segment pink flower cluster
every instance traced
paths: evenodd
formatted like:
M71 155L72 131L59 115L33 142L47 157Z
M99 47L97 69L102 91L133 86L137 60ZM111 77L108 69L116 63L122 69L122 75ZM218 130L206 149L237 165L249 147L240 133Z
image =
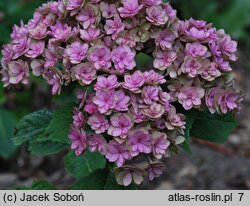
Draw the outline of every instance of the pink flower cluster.
M203 21L191 19L183 21L177 18L176 12L169 3L164 3L160 0L124 0L120 1L78 0L60 0L45 4L36 10L33 17L26 25L14 26L11 43L3 46L2 53L2 80L5 87L21 83L27 85L31 70L34 76L42 76L51 85L53 94L60 94L62 85L66 86L73 82L78 82L82 91L78 96L80 106L74 109L73 123L69 135L72 142L71 148L75 151L76 155L82 155L87 148L92 152L100 152L108 161L117 165L117 180L119 184L128 185L133 181L137 184L141 183L146 175L152 180L162 174L163 165L159 161L169 155L170 148L184 142L185 116L177 111L174 105L178 103L186 110L195 109L208 109L212 113L224 113L233 112L238 109L241 98L238 91L233 88L232 84L234 80L230 62L236 60L237 43L222 30L217 30L210 25ZM144 53L152 57L151 68L137 68L137 57L139 53ZM140 158L147 160L145 166L136 163Z

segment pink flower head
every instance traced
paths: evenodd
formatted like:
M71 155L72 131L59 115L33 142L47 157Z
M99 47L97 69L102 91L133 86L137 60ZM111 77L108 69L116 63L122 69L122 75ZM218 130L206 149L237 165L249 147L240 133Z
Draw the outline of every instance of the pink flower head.
M117 12L116 7L116 5L114 4L110 4L102 2L101 1L100 7L100 11L101 9L102 15L103 17L109 19L107 18L111 18L115 16Z
M172 47L176 38L176 37L173 33L173 32L167 30L165 31L160 32L158 36L157 36L155 40L156 44L156 45L162 47L160 48L164 50L168 49L172 49Z
M178 95L178 100L180 104L182 104L185 110L189 110L194 107L201 105L201 100L204 96L205 92L203 88L197 87L186 86L182 87L179 94Z
M90 42L98 38L100 34L100 30L99 28L89 27L88 29L84 30L80 30L81 38L86 41L89 42Z
M121 17L125 18L128 17L132 17L136 15L143 7L143 5L139 5L139 4L138 0L124 0L122 1L123 7L118 8L118 10L120 13Z
M107 151L106 146L107 148L107 142L102 135L97 134L93 134L93 135L88 136L88 143L87 141L89 149L92 152L98 152L96 151L100 152L100 154L105 155L106 155Z
M9 79L10 77L8 73L8 70L6 69L2 69L1 68L0 73L2 77L1 81L3 82L3 86L6 87L10 85Z
M125 27L121 19L117 14L116 16L114 16L113 20L109 19L107 20L105 25L104 28L106 32L108 35L112 35L112 38L113 40L117 38L118 34L125 29Z
M85 119L82 113L78 108L74 108L73 117L73 125L77 128L81 128L83 125L85 121Z
M171 51L165 51L157 50L156 52L155 50L154 57L155 55L154 63L154 67L160 70L165 70L169 67L170 67L177 57L177 54L175 52Z
M68 0L67 4L66 9L70 11L75 10L77 10L81 8L82 5L83 7L83 5L85 1L86 0Z
M147 168L148 176L149 180L152 181L156 178L160 176L161 174L162 176L163 170L163 165L158 163L154 163L156 164L152 164Z
M81 130L83 129L78 129L73 126L72 127L70 131L68 136L72 143L71 145L71 149L74 150L76 155L79 156L84 152L87 146L87 139L85 131Z
M93 103L97 105L99 112L103 114L104 113L108 112L110 109L114 109L116 106L116 102L114 98L114 91L98 91L97 90L96 95L93 99Z
M239 104L241 100L238 93L233 89L229 88L224 91L222 91L218 97L218 104L222 113L225 114L231 111L233 111L239 107Z
M16 60L18 61L13 61L8 64L8 68L9 82L11 84L16 84L21 83L26 84L28 83L29 71L29 67L27 63L22 60Z
M110 68L111 66L111 54L110 50L106 47L105 46L101 46L94 49L89 56L89 60L94 63L95 68L98 70L102 68Z
M228 35L227 35L221 40L220 45L220 49L223 55L224 55L230 59L232 61L236 61L236 57L235 53L237 50L237 43L236 41L232 41L230 36Z
M127 114L121 113L119 113L112 115L110 120L111 124L108 130L108 134L114 137L119 137L123 138L123 139L127 137L129 131L132 127L133 125L132 118Z
M117 70L121 73L122 73L126 70L132 70L136 65L136 63L134 59L135 57L135 53L127 46L119 46L113 50L111 54L111 57L114 64L116 70Z
M45 47L45 43L44 41L40 41L36 42L37 41L32 41L29 46L29 50L26 52L25 56L31 58L35 58L42 54L44 51Z
M91 129L95 131L96 134L100 134L105 132L109 127L109 123L108 120L106 120L105 116L97 112L95 113L91 116L89 118L87 123L91 126Z
M197 57L203 57L207 54L208 50L207 47L197 42L193 42L195 43L190 43L186 44L186 50L188 54L192 57L196 58Z
M52 93L53 95L58 94L60 94L61 90L61 86L63 83L62 79L60 75L53 72L52 71L48 79L48 84L52 85Z
M202 78L208 81L212 81L219 77L220 75L221 77L221 73L219 69L218 68L218 64L217 64L213 62L207 61L209 62L204 63L204 68L201 75Z
M23 37L19 39L14 41L13 42L12 48L13 52L13 59L17 59L23 55L29 50L30 40L28 37Z
M159 131L155 131L152 133L153 141L153 145L152 150L153 148L153 154L156 158L160 159L164 156L166 155L169 145L170 147L170 143L167 139L167 135L165 133L157 132Z
M151 71L146 71L144 74L144 79L146 84L153 85L155 85L164 84L166 81L163 75L161 75L157 73L153 70L149 70Z
M116 104L115 110L118 111L128 111L128 109L130 101L130 97L125 95L124 91L122 90L117 90L119 91L115 91L115 97L117 101Z
M159 5L155 5L157 6L154 6L147 8L146 13L147 14L146 19L153 24L157 26L158 26L166 24L169 18L168 17L165 10Z
M81 44L83 43L77 42L72 43L66 50L66 53L69 58L71 63L73 64L77 64L81 63L82 60L84 60L87 54L88 50L89 47L87 43Z
M97 92L97 90L102 90L109 91L119 87L119 83L117 79L117 76L115 75L110 75L107 77L99 76L97 79L97 81L95 85L94 84L94 88Z
M197 76L201 71L200 70L202 67L202 65L198 60L190 58L187 58L181 67L182 72L187 74L189 76L187 77L193 78Z
M151 137L147 131L140 130L136 130L136 131L131 132L128 137L128 143L130 147L130 152L132 157L134 157L140 154L141 153L147 154L151 153Z
M122 167L120 166L124 165L125 161L130 159L130 155L128 150L124 145L120 144L115 140L113 140L109 142L107 148L107 152L105 157L110 161L108 162L116 162L118 167Z
M3 46L2 53L3 57L2 59L2 63L7 64L11 61L13 57L13 53L12 46L11 44L7 44Z
M57 54L54 54L56 53L48 49L45 49L45 52L43 53L45 60L44 68L45 66L45 68L49 68L52 67L57 66L58 61L58 57Z
M151 7L151 6L160 5L162 2L162 0L144 0L142 1L144 5Z
M71 36L72 30L72 28L66 24L64 24L59 21L58 20L54 26L51 26L51 34L55 39L60 40L64 40L68 39L69 36Z
M27 36L28 32L28 30L26 26L24 24L22 20L21 22L21 26L19 27L16 25L13 26L13 33L12 31L11 36L12 40L17 40Z
M154 101L159 101L159 87L153 86L147 86L143 88L142 96L143 100L147 105L151 105Z
M97 111L98 107L97 108L96 104L93 103L93 99L95 96L95 94L93 94L89 96L86 100L86 104L84 108L84 111L87 112L87 113L92 115L93 114ZM83 101L82 105L84 103Z
M90 26L95 24L96 22L99 11L98 10L94 5L88 5L81 9L80 13L76 16L76 19L80 22L82 22L83 28L86 29L90 27Z
M124 88L136 93L140 90L140 86L141 88L143 84L144 86L144 77L141 71L137 71L135 72L131 75L125 75L124 78L124 82L123 86Z

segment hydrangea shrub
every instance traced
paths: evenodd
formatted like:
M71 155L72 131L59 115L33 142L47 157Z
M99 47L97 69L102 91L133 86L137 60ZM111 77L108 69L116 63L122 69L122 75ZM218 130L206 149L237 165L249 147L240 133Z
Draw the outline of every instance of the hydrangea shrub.
M42 77L52 88L52 95L59 95L69 85L74 85L77 103L68 104L54 112L43 110L27 115L17 124L17 133L14 140L16 144L27 143L32 155L48 155L60 152L70 147L72 151L65 158L66 169L73 176L79 179L71 189L122 189L115 184L126 186L133 184L140 185L146 177L151 181L163 174L164 168L163 160L178 150L181 146L189 152L189 135L219 143L224 142L235 125L234 114L239 110L242 97L234 87L235 76L230 65L232 61L236 61L237 42L222 30L217 30L205 21L192 19L180 20L171 5L160 0L124 0L120 1L106 0L60 0L47 3L36 10L32 19L25 25L22 21L20 26L14 26L10 43L3 46L2 53L2 80L5 87L13 87L19 84L28 84L30 75Z

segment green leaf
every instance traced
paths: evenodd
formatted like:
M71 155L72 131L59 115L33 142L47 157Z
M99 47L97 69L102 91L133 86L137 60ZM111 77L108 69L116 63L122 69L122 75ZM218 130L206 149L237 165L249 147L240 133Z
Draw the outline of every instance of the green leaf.
M72 118L73 114L72 112L74 105L74 103L69 103L67 104L56 111L48 127L45 132L48 136L48 139L66 144L70 144L70 142L68 138L69 129L73 119Z
M190 155L192 154L192 152L189 145L190 143L190 131L195 120L196 117L197 119L198 111L196 110L190 110L192 111L185 112L186 119L186 123L185 127L186 127L184 131L185 133L185 141L182 145L183 149Z
M28 145L28 149L31 153L32 155L39 156L46 156L55 154L67 149L68 147L69 146L58 142L49 141L43 142L39 142L36 140L31 140Z
M55 186L44 180L37 180L33 181L33 182L31 187L20 187L17 189L22 190L54 190L56 189Z
M107 169L97 170L89 175L89 176L83 178L75 183L70 189L75 190L130 190L128 189L134 190L135 188L133 185L129 187L126 187L118 185L114 177L114 176L113 172L109 170L106 168Z
M13 117L12 113L1 107L0 108L0 156L6 159L10 157L16 152L17 148L14 144L13 145L12 139L14 135L14 130L16 122L15 118Z
M194 121L193 125L190 131L191 136L205 140L217 143L223 143L225 142L232 131L237 125L237 123L234 118L233 114L219 115L221 114L210 114L210 113L206 111L207 112L199 112L197 117Z
M87 176L91 173L98 169L102 169L105 168L106 162L105 158L101 155L98 153L92 153L88 151L86 151L84 155L77 157L73 151L69 153L68 154L64 159L65 167L66 170L70 175L79 179Z
M16 128L17 132L14 139L13 139L15 144L18 145L20 145L44 133L45 130L49 124L52 118L52 114L53 115L50 111L45 110L41 110L29 114L27 115L22 119L18 122Z

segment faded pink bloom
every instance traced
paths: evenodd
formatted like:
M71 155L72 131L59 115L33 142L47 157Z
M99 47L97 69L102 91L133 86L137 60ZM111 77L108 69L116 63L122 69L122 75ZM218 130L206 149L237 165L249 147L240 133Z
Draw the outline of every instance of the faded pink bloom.
M120 11L120 16L124 18L128 17L132 17L136 15L143 7L143 5L139 5L139 4L138 0L124 0L122 1L123 7L118 8L119 13Z
M47 35L48 33L46 24L45 24L42 22L41 22L36 25L36 26L29 29L29 33L30 37L34 38L35 39L40 40L44 39Z
M85 121L85 119L82 113L78 108L74 108L73 115L74 113L73 118L73 125L77 128L81 128L83 125Z
M115 16L117 12L116 7L116 5L114 4L110 4L102 2L101 1L100 7L100 11L101 9L102 15L103 17L109 19L107 18L111 18Z
M2 77L1 81L3 82L3 86L6 87L10 85L9 79L10 77L8 73L8 70L6 69L2 69L1 68L0 73Z
M14 41L13 42L12 48L13 52L13 58L11 59L17 59L23 55L29 50L30 40L28 37L23 37L19 39Z
M80 30L81 38L84 40L89 42L94 40L98 38L100 34L100 30L99 28L89 27L88 29L84 30L80 29L82 30Z
M93 99L95 96L95 94L91 94L86 100L86 104L84 108L84 111L88 113L89 114L93 114L97 111L98 107L97 108L96 104L93 103ZM83 102L82 104L85 102L81 101Z
M132 157L134 157L140 154L141 153L147 154L151 153L151 137L147 130L136 130L131 132L128 137L128 143L130 147L130 152Z
M149 180L152 181L156 178L160 176L161 174L162 176L163 170L164 165L157 163L155 163L148 166L150 167L147 168L148 176Z
M230 59L232 61L236 61L236 57L235 53L237 50L237 43L236 41L232 41L230 36L228 35L227 35L221 40L220 45L220 49L223 55L224 55Z
M112 19L114 20L109 19L107 20L105 25L104 28L106 32L108 35L112 35L112 38L113 40L116 39L118 34L125 29L125 27L122 21L118 15L117 15Z
M115 140L113 140L109 142L107 148L107 152L106 157L109 161L110 162L116 162L118 167L122 167L120 166L124 165L125 161L130 159L130 155L128 150L124 145L120 144Z
M39 59L35 59L31 62L30 66L32 70L33 75L35 76L39 76L45 71L44 64L45 63L44 60Z
M154 57L155 55L154 63L154 67L160 70L165 70L169 67L170 67L177 57L177 54L175 52L171 51L165 51L157 50L156 52L155 50Z
M52 85L52 93L53 95L57 94L59 95L61 91L61 85L63 84L62 79L60 75L53 72L49 78L48 80L48 84Z
M78 129L73 126L72 126L68 136L72 143L71 145L71 149L74 150L76 155L79 156L84 152L87 146L87 139L85 131L81 130L83 129Z
M29 71L29 67L27 63L22 60L16 60L18 61L13 61L9 63L8 62L8 67L9 83L12 84L16 84L21 83L26 84L28 83Z
M97 152L97 151L101 153L99 154L106 155L107 151L107 142L102 135L97 134L93 134L93 135L88 136L88 143L87 141L89 149L92 152Z
M89 46L87 43L82 44L79 42L75 42L73 43L69 46L67 47L66 52L66 53L69 58L71 63L74 64L78 64L82 62L82 60L84 60L87 54Z
M68 0L67 4L66 9L70 11L75 10L77 10L81 8L82 5L83 7L83 5L85 1L86 0Z
M106 47L105 46L101 46L94 49L89 56L89 60L94 63L95 68L98 70L102 68L110 68L111 66L111 54L110 50Z
M123 86L124 88L136 93L140 91L140 86L141 88L144 83L144 77L141 71L137 71L135 72L131 75L125 75L124 78L124 82Z
M206 98L205 99L206 105L211 113L213 114L215 113L217 109L216 100L217 97L215 97L219 95L221 90L220 89L219 87L214 87L216 88L212 88L206 95Z
M73 73L75 77L79 82L80 80L82 84L87 85L91 84L96 78L96 71L92 64L90 63L81 63L83 64L79 64L73 67L72 70L74 71Z
M109 123L108 120L106 120L105 116L97 112L95 113L91 116L89 118L87 123L91 126L91 129L95 131L96 134L100 134L105 132L109 127Z
M111 57L115 67L115 69L121 73L122 73L126 70L132 70L136 65L134 58L135 58L135 53L127 46L119 46L113 50L111 54Z
M170 147L170 143L167 139L167 135L165 133L157 132L159 131L154 131L152 134L153 142L152 151L153 149L153 154L156 158L160 159L166 155L169 145Z
M45 49L45 51L43 55L44 55L45 61L44 67L46 68L50 68L51 67L57 66L58 61L58 57L56 53L55 55L55 52L51 51L52 50Z
M142 113L150 119L156 119L161 118L164 113L165 113L165 109L163 105L155 102L154 101L151 105L144 107L143 106Z
M125 166L121 168L120 167L117 171L116 169L116 179L118 184L121 185L128 186L134 181L135 184L139 185L143 182L144 176L143 170L140 169L135 167L129 166Z
M36 42L37 41L32 41L29 46L29 50L26 52L25 56L31 58L35 58L42 54L44 51L45 47L45 43L44 41L40 41Z
M175 107L172 106L170 109L169 113L167 118L166 125L169 130L175 130L173 129L178 128L185 129L185 116L182 114L180 114L176 113L176 111Z
M184 86L185 87L181 88L180 93L178 95L178 100L180 104L182 104L185 110L189 110L194 107L200 106L201 104L201 100L204 96L205 92L203 88L198 87Z
M127 137L129 131L132 127L133 125L132 118L127 114L122 113L118 113L111 116L110 122L111 124L108 130L108 134L114 137L119 137L123 138L123 139Z
M107 77L99 76L97 79L97 81L95 85L94 84L94 88L97 92L97 90L103 90L108 91L119 87L119 82L117 80L117 76L115 75L110 75Z
M153 24L157 26L163 25L166 24L169 18L168 17L166 14L166 11L159 5L155 5L157 6L154 6L147 8L146 13L147 14L146 19Z
M208 81L212 81L219 77L220 75L221 77L221 73L219 69L218 70L218 66L217 64L213 62L207 61L208 62L204 63L204 68L201 75L202 78Z
M143 4L145 4L147 6L152 7L150 6L160 5L162 2L162 0L142 0Z

